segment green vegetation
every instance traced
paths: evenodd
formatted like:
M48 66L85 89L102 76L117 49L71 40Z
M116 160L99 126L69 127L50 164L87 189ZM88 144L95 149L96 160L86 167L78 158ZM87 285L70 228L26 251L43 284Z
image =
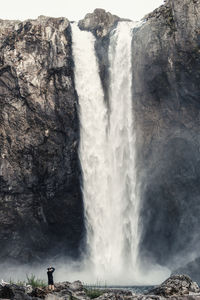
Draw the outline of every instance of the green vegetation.
M107 287L107 283L97 279L96 283L94 284L84 284L84 290L86 294L90 299L94 299L102 295L106 292Z
M92 299L96 298L100 296L104 293L106 292L102 289L90 288L85 288L86 295L91 299Z
M19 281L16 282L14 281L10 278L9 283L11 284L15 284L19 286L31 285L34 288L42 288L47 286L47 285L46 281L38 278L35 278L37 277L33 274L30 275L30 277L27 273L26 276L26 280L22 281L17 280Z
M37 278L36 277L34 274L31 274L30 277L27 275L26 274L27 280L27 285L30 285L34 288L39 287L41 288L46 286L47 285L46 281L41 279Z

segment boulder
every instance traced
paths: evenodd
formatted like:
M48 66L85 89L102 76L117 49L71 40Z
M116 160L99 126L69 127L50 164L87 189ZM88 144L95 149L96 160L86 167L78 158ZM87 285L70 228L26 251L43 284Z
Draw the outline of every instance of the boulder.
M82 285L81 281L77 280L79 281L74 281L74 282L69 284L69 289L74 292L78 292L83 291L83 283Z
M7 284L3 286L1 284L0 287L0 299L5 299L22 300L35 300L40 299L36 297L32 297L26 294L26 290L25 287L16 285L14 284Z
M183 275L174 275L170 277L159 286L149 291L148 294L153 295L164 296L162 297L180 296L188 295L191 293L199 293L200 291L198 286L197 283L193 282L189 276Z

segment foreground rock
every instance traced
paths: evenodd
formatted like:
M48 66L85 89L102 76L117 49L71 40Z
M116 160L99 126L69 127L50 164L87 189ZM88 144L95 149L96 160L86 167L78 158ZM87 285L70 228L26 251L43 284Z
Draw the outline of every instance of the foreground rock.
M198 286L197 283L192 281L191 278L185 275L173 275L165 281L159 286L149 292L149 294L159 295L161 296L168 297L176 295L177 296L189 295L191 293L199 293L200 291Z
M16 285L14 284L9 284L4 286L0 285L0 299L8 299L25 300L29 300L33 299L35 300L40 299L42 298L32 297L28 295L25 287Z
M99 300L152 300L160 300L169 298L173 300L177 299L178 300L182 299L189 300L196 300L200 299L200 290L197 284L191 280L188 276L184 275L176 275L169 278L159 286L149 292L148 294L144 295L135 294L130 290L120 290L110 289L102 290L102 294L100 296L96 296L95 298ZM85 289L80 281L76 281L72 283L68 282L64 282L55 284L55 292L49 292L47 288L35 288L30 291L30 288L19 286L12 284L10 285L0 286L0 299L27 300L37 300L41 299L52 300L88 300L95 297L90 296Z

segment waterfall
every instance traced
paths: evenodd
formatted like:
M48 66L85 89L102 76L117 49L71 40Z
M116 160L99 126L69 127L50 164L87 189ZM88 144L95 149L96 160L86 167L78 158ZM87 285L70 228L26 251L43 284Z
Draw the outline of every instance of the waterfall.
M79 100L79 115L81 124L79 155L83 173L83 193L85 214L87 230L87 239L89 258L95 279L105 280L109 283L122 282L122 277L126 284L128 279L132 280L136 271L138 238L138 199L136 191L135 141L134 125L132 101L132 65L131 56L132 28L137 25L132 22L119 22L117 28L111 33L109 49L109 97L110 109L108 113L104 100L104 94L99 74L99 68L95 50L95 39L92 33L80 30L76 24L72 24L73 53L75 65L75 84Z
M73 49L73 53L75 65L75 84L79 99L79 113L81 129L79 152L79 156L83 173L83 190L84 206L86 219L88 251L90 255L90 259L93 263L95 268L101 264L101 256L99 252L106 256L106 241L103 237L106 235L105 220L109 219L107 207L108 193L108 176L107 153L107 139L106 135L107 121L107 109L104 100L104 95L99 74L99 69L97 59L95 53L95 39L91 32L81 31L76 24L72 24Z
M109 55L110 70L109 71L110 77L109 100L110 105L109 128L109 138L110 172L111 180L109 186L110 187L109 196L113 213L112 218L117 221L113 222L112 237L113 242L111 252L115 254L114 258L109 257L113 265L120 261L122 274L125 270L133 277L136 272L137 261L138 231L138 199L136 191L136 175L135 152L136 135L134 129L134 116L132 102L132 60L131 49L133 29L138 24L131 22L119 22L117 28L112 33L110 38Z

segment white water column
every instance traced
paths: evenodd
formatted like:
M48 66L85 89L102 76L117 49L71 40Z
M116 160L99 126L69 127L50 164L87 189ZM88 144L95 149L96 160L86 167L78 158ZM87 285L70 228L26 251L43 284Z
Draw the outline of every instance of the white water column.
M137 249L139 237L138 232L138 209L139 203L136 190L135 138L132 99L132 65L131 56L132 28L137 25L132 22L119 22L117 28L111 33L109 49L109 61L110 65L109 76L109 97L110 109L108 114L104 99L104 95L99 73L99 69L94 47L95 39L92 33L80 30L76 24L72 24L73 53L75 65L75 84L79 99L81 126L79 156L83 173L83 192L87 232L87 238L89 257L92 266L94 279L104 280L108 283L119 283L133 281L137 271Z
M104 100L104 95L99 73L99 69L95 51L95 37L89 32L80 30L76 24L72 24L73 52L75 67L75 84L78 95L80 108L79 112L80 124L80 141L79 156L83 173L83 191L85 215L86 219L88 251L94 272L99 270L101 264L101 260L106 254L107 241L105 238L107 229L105 225L109 219L109 211L107 210L108 190L108 181L107 142L106 132L107 124L107 109Z
M136 185L136 163L135 150L136 136L134 128L134 116L132 100L132 53L131 48L132 42L133 28L138 25L132 22L119 22L117 28L111 33L109 51L110 77L109 100L110 105L109 128L109 150L110 174L111 178L109 186L109 196L111 205L113 212L113 217L114 222L112 230L112 238L113 242L110 246L110 259L113 265L120 264L118 272L122 276L126 276L126 281L133 280L138 275L137 264L137 252L139 240L138 228L139 210L139 200L137 196Z

